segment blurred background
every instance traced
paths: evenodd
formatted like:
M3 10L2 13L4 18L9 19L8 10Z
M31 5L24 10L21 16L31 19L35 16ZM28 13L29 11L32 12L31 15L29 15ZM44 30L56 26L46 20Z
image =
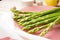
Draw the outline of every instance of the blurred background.
M10 9L12 7L16 6L18 10L19 9L20 10L21 9L28 6L60 6L60 0L0 0L0 11L5 11ZM5 10L3 10L3 9L4 9Z

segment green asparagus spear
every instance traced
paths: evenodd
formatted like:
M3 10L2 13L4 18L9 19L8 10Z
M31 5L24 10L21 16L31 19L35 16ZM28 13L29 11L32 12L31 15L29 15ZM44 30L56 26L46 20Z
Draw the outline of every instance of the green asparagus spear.
M12 7L14 8L11 8L11 10L13 13L24 14L33 14L37 12L25 12L17 10L16 11L16 7Z
M54 13L52 14L46 15L38 18L36 19L32 19L31 21L23 23L22 25L24 26L35 23L36 22L46 19L59 15L60 15L60 13Z
M51 13L56 11L59 10L60 10L60 8L54 8L54 9L42 12L38 13L34 13L36 14L30 16L23 19L22 18L20 22L22 22L33 19L34 18L38 18L36 17L42 16L46 14L51 14Z
M34 28L33 29L28 31L28 33L34 33L42 29L47 27L49 24L47 24L42 26Z
M23 30L28 30L37 26L42 24L46 24L51 22L55 20L57 17L54 17L46 20L40 21L31 25L26 25L28 26L23 27Z
M60 15L54 22L50 23L50 25L42 32L41 32L40 36L44 36L53 26L60 22Z

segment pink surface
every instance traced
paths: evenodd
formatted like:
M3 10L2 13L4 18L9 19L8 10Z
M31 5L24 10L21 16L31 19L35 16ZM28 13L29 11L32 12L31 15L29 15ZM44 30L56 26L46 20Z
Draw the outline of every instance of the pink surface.
M54 28L51 29L44 37L54 40L60 40L60 24L56 25L55 24ZM56 7L52 7L40 6L31 6L33 7L28 7L21 9L24 11L30 11L34 12L35 11L48 10ZM38 34L40 33L38 32L37 32Z
M1 40L13 40L11 38L7 37L0 39Z
M49 7L45 6L30 6L32 7L28 7L21 9L24 11L32 11L33 12L38 11L47 10L55 7L47 6Z

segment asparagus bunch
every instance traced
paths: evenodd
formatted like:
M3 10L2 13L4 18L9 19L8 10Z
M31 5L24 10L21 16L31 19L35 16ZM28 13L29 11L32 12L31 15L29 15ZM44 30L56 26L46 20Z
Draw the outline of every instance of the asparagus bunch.
M48 27L42 32L41 32L40 36L44 36L53 26L60 22L60 15L54 22L50 23Z
M16 10L15 6L14 8L12 8L11 10L14 13L14 19L16 19L17 22L18 22L18 24L19 24L25 27L22 28L22 30L30 30L28 31L29 33L34 33L44 28L47 28L40 34L40 36L44 36L56 23L60 22L60 20L59 19L60 19L60 16L59 16L60 15L60 8L55 8L51 10L47 10L47 11L41 11L41 12L23 12L18 10ZM40 27L35 27L42 24L43 26L40 26ZM31 30L31 28L34 28ZM43 25L44 23L45 25ZM59 18L58 17L59 16ZM54 20L55 20L55 21ZM54 21L54 22L53 22Z
M35 23L39 21L47 19L53 17L60 15L60 13L53 13L51 14L40 17L36 18L37 19L32 19L31 21L23 23L22 25L24 26Z
M34 15L32 15L21 20L20 22L24 22L24 21L30 20L34 18L36 18L40 16L42 16L47 14L51 14L53 12L57 11L57 10L60 10L60 8L55 8L51 10L45 11L44 12L39 12L34 14ZM36 16L38 16L36 17Z
M36 23L28 25L22 28L24 30L28 30L37 26L40 25L49 23L55 20L57 17L54 17L46 20L40 21Z

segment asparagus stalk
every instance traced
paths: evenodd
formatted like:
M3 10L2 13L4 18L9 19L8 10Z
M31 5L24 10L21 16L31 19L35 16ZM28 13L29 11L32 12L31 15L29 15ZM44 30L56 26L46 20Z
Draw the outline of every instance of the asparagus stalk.
M60 22L60 15L54 22L50 23L48 27L42 32L41 32L40 36L44 36L53 26Z
M46 24L51 22L55 20L57 17L54 17L46 20L40 21L36 23L29 25L26 26L21 29L26 30L28 30L32 28L33 26L33 28L37 26L42 24Z
M11 8L11 10L13 13L24 14L33 14L37 12L25 12L17 10L16 11L16 7L12 7L14 8Z
M23 23L22 25L24 26L35 23L36 22L46 19L57 16L58 15L60 15L60 13L55 13L47 15L37 18L38 19L32 19L31 21Z
M33 29L28 31L28 33L32 33L31 34L36 32L42 29L47 27L49 24L47 24L42 26L34 28Z
M20 21L21 22L22 22L33 19L34 18L38 18L36 17L42 16L47 14L51 14L51 13L56 11L59 10L60 10L60 8L54 8L54 9L42 12L38 13L35 13L35 14L25 18Z

